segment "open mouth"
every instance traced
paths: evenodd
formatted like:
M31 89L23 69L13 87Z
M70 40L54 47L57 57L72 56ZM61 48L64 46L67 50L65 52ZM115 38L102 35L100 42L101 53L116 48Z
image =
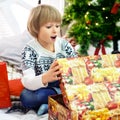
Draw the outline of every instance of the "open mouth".
M55 41L57 36L53 36L50 38L54 41Z
M51 36L52 39L56 39L57 36Z

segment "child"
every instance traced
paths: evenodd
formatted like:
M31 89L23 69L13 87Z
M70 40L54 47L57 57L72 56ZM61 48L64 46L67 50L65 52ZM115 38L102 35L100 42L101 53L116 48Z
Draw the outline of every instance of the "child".
M60 27L62 20L60 12L55 8L49 5L39 5L36 7L34 7L31 11L28 21L27 26L29 33L35 38L29 42L24 48L22 54L22 67L23 73L22 84L23 84L25 88L22 92L20 98L22 103L24 107L31 109L37 110L38 115L40 115L46 113L48 109L48 96L61 93L60 92L59 84L59 80L62 78L59 75L63 72L61 71L60 70L61 66L57 63L56 59L60 58L73 57L77 57L77 56L73 48L70 43L66 40L62 38L58 37L60 31Z
M73 37L68 37L67 33L66 35L62 37L65 39L71 44L79 58L81 56L78 51L79 51L80 45L78 44L77 43L75 38Z

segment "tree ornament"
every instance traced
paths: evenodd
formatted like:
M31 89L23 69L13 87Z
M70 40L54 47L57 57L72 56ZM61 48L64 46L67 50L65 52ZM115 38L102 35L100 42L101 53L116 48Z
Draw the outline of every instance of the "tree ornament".
M120 27L120 19L117 23L116 21L116 26L119 27Z
M120 1L116 1L113 6L111 10L112 15L113 14L117 14L118 12L118 10L120 6Z
M112 40L113 40L113 36L112 35L108 35L107 38L107 39Z
M85 24L90 25L91 23L91 21L89 20L85 22L87 23Z

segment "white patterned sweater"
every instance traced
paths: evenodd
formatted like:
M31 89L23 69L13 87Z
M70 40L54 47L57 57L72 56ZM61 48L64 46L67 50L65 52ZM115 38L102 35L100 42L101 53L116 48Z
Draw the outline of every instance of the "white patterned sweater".
M24 48L22 54L22 67L23 73L22 82L25 88L32 90L36 90L42 87L45 87L42 82L42 73L47 72L53 60L60 58L64 58L77 57L77 55L70 43L67 40L57 37L55 43L55 52L48 51L48 50L44 48L39 44L37 40L31 40Z

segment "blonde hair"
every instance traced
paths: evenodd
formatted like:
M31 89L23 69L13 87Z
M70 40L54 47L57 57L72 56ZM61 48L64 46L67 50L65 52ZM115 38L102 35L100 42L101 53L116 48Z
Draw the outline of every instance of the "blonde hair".
M52 6L48 5L39 5L35 7L31 10L31 11L29 16L27 24L27 28L30 33L33 37L38 38L38 33L40 29L40 27L49 22L56 22L60 23L62 22L62 18L60 13L57 9Z

